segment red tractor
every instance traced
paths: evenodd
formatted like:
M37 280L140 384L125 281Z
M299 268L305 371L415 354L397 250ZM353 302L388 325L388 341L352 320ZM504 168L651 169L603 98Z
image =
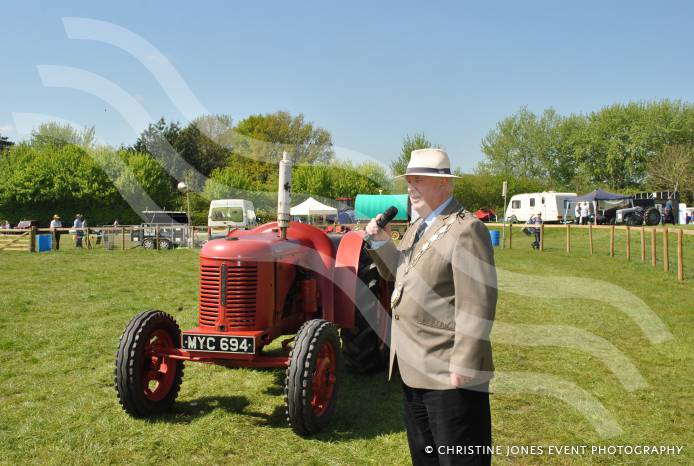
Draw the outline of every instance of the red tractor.
M294 431L301 435L313 434L326 427L334 413L344 365L357 372L369 372L383 367L387 361L387 335L390 317L389 300L391 285L380 278L364 247L363 232L349 232L345 234L327 234L310 225L287 221L289 181L291 175L280 171L280 196L278 222L269 223L248 231L234 229L226 238L209 241L200 252L199 326L182 332L173 317L163 312L151 310L140 313L130 321L120 340L116 361L115 383L121 405L133 417L152 417L171 409L182 382L184 360L236 367L286 368L285 399L287 419ZM295 335L282 341L283 354L264 354L264 349L279 336Z

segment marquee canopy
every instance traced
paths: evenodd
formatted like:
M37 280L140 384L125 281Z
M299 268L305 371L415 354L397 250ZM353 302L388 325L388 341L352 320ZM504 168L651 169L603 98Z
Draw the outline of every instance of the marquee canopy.
M290 211L290 216L327 215L337 215L337 209L327 205L323 204L312 197L310 197L300 204L291 208Z

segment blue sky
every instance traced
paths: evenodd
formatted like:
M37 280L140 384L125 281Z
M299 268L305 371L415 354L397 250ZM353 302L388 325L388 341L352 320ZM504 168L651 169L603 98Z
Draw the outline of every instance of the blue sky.
M130 119L100 98L80 90L44 86L38 67L46 64L84 69L116 84L141 104L151 117L187 121L184 114L145 66L128 52L105 43L67 38L64 17L80 17L110 22L143 37L171 62L201 105L210 113L228 113L237 121L251 114L283 110L304 114L307 119L330 131L339 155L354 154L357 159L370 158L386 163L398 155L404 135L422 132L449 151L453 165L469 171L482 157L480 141L497 122L525 105L535 113L552 106L561 114L589 112L616 102L670 98L694 101L694 32L693 2L543 2L344 2L340 6L326 2L87 2L6 2L0 9L3 18L0 36L4 60L0 69L0 132L17 141L16 113L46 114L85 125L95 125L98 137L112 145L130 144L137 138Z

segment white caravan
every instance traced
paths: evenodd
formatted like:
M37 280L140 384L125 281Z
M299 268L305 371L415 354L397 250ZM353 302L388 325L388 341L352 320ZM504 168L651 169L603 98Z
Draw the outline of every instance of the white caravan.
M548 192L529 193L519 194L512 196L506 210L506 220L516 222L527 222L531 216L541 211L543 222L560 222L564 220L563 216L567 205L572 197L576 197L576 193L572 193L548 191Z
M257 223L254 206L251 201L240 199L220 199L211 201L208 217L208 227L215 228L215 227L236 228L244 229L256 227Z

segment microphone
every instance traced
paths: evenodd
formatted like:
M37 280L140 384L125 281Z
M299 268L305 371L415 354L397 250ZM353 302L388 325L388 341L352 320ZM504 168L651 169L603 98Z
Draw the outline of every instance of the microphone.
M398 209L394 206L390 206L382 215L380 219L378 219L376 223L379 228L382 229L397 215ZM372 240L371 235L366 234L363 239L366 244L370 247Z

